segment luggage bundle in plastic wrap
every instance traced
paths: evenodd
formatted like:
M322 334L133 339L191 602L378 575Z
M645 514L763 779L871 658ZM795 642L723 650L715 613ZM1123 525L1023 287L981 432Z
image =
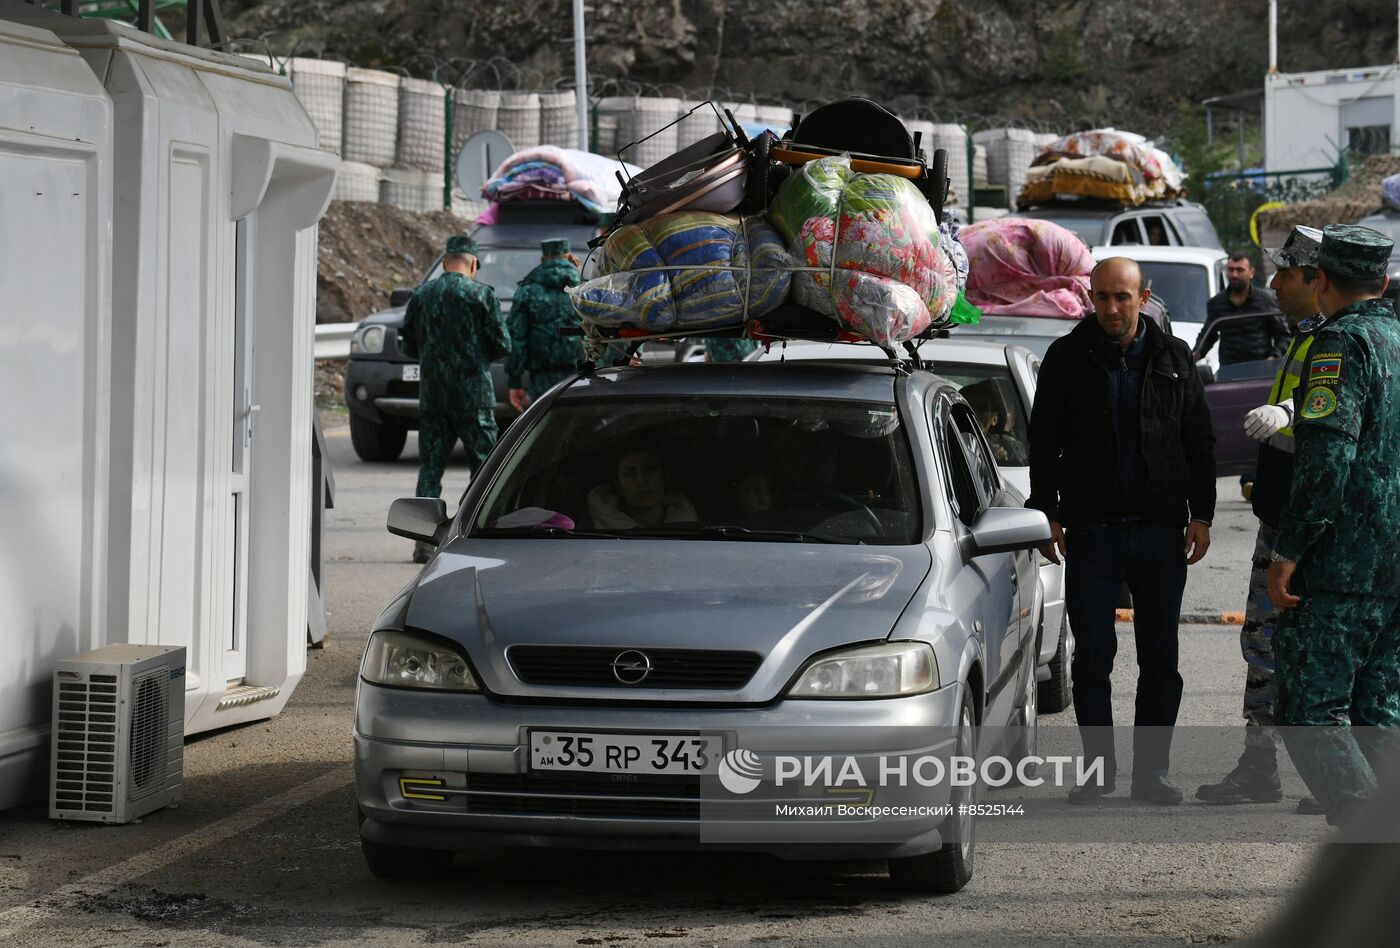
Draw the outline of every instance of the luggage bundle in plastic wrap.
M1091 306L1090 275L1095 262L1088 248L1072 231L1047 220L1008 217L972 224L960 233L972 267L966 290L967 300L988 315L1036 316L1079 319Z
M950 224L940 226L939 215L926 193L928 173L899 120L872 103L859 102L895 123L910 153L884 173L879 159L867 154L836 153L824 143L775 141L769 134L749 141L735 124L734 138L705 147L710 156L678 154L649 170L636 185L625 186L618 216L620 224L600 248L603 275L569 290L587 334L641 337L688 331L736 331L773 338L823 331L891 346L957 321L975 322L977 312L967 305L957 308L967 272L966 258ZM742 187L735 187L725 169L736 144L747 153L747 172ZM727 183L733 195L716 205L714 198Z
M802 165L780 188L768 213L802 267L794 277L792 302L839 320L847 329L871 341L886 344L910 339L949 317L959 291L957 270L940 243L940 231L931 206L908 179L888 174L862 174L852 171L849 157L828 157Z
M1385 177L1381 183L1382 199L1385 206L1391 210L1400 211L1400 174Z
M1169 156L1140 135L1113 129L1100 129L1071 134L1046 145L1034 162L1018 197L1018 204L1023 207L1065 199L1097 199L1125 205L1138 205L1148 201L1174 199L1183 193L1184 175Z

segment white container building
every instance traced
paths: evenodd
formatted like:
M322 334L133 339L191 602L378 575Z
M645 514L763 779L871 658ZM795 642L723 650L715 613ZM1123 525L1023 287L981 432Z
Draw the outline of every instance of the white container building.
M72 188L72 202L93 205L81 230L62 215L0 215L0 231L14 229L0 267L18 267L29 287L19 305L10 305L12 279L0 281L6 315L24 313L24 337L35 339L33 387L20 400L41 407L21 422L53 444L50 462L24 437L4 439L5 468L35 484L35 504L64 502L47 529L0 530L7 557L40 572L53 593L22 585L0 636L26 674L35 713L42 711L53 659L113 643L180 645L188 650L185 733L193 733L270 716L281 710L304 671L310 591L316 224L330 199L338 158L317 148L317 131L285 79L248 60L155 38L111 21L68 17L6 4L0 15L51 29L71 51L24 44L24 56L47 55L65 69L37 69L8 52L0 56L0 83L13 76L12 102L33 113L36 127L56 124L46 176L73 174L75 148L95 167L110 147L113 202L88 188ZM101 108L109 109L108 142L85 143L99 135ZM52 614L55 628L36 637L35 616ZM91 99L88 127L66 117ZM0 126L23 123L23 113L0 109ZM26 189L15 175L2 173L0 187ZM65 613L47 612L62 596L74 596ZM5 686L0 702L15 701Z
M0 365L0 404L7 406L0 428L0 683L0 810L44 793L48 779L51 680L55 662L106 643L107 616L103 606L107 581L108 439L106 405L110 396L112 161L113 108L100 83L78 55L46 30L0 20Z

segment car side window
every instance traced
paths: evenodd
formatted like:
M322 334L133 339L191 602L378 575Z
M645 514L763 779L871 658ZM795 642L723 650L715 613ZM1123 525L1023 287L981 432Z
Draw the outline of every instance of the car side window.
M981 507L987 507L1000 488L1000 477L997 466L990 453L984 436L975 414L967 405L959 404L952 407L950 416L958 431L960 440L965 450L973 481L977 486L981 496Z
M1143 244L1143 239L1136 218L1125 218L1120 220L1115 224L1110 241L1110 245L1134 245Z
M958 519L966 526L971 526L981 508L981 502L958 430L951 420L945 416L942 427L943 453L946 465L948 498Z
M1155 246L1168 246L1173 244L1170 225L1162 215L1148 215L1140 218L1145 231L1147 244Z

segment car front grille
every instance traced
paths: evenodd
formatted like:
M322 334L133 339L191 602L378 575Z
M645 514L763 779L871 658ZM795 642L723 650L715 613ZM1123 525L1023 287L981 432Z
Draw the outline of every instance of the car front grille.
M594 817L592 818L698 820L700 813L700 786L697 778L637 777L575 775L559 777L522 774L468 773L465 789L432 789L448 798L445 804L430 805L429 809L448 807L459 812L487 815Z
M517 677L526 684L586 686L705 689L738 689L748 682L763 659L757 652L689 649L630 649L584 646L512 646L506 654ZM620 679L613 665L622 657L627 664L635 666L638 654L645 655L651 670L637 682Z

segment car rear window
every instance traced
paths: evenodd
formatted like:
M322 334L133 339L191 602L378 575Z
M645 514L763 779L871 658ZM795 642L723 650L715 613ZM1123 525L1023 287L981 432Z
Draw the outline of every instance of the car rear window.
M1209 286L1209 270L1197 263L1140 262L1139 265L1152 293L1162 299L1166 304L1173 321L1204 323L1206 316L1206 305L1210 297Z
M559 399L516 446L491 485L471 526L470 535L523 538L585 536L891 544L915 544L921 534L921 505L911 450L896 407L888 403L841 400L725 396L678 398L671 397Z
M1184 245L1216 248L1221 247L1220 239L1207 214L1200 208L1178 208L1171 216L1181 234Z
M1088 246L1097 246L1103 243L1106 216L1090 216L1079 214L1067 214L1059 215L1052 213L1035 212L1019 216L1049 221L1073 232Z

